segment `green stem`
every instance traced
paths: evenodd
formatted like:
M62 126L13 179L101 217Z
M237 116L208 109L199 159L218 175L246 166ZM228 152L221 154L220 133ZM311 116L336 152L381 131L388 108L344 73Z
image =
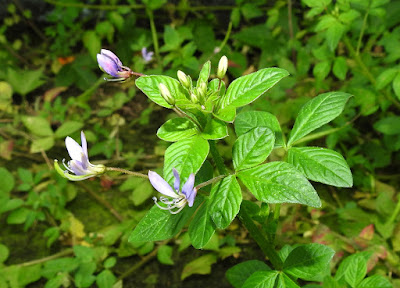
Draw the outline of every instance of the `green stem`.
M362 26L359 37L356 50L356 55L359 55L360 50L361 46L362 39L366 26L366 24L369 12L369 7L364 16L364 17Z
M153 10L147 9L147 13L150 21L150 25L153 42L156 58L157 61L160 67L162 67L162 65L159 52L159 46L156 28L155 26Z
M279 204L275 204L274 215L274 217L273 217L275 221L278 221L280 216L280 212L281 204L277 203Z
M225 175L227 174L227 171L225 167L224 162L217 149L215 140L211 140L209 141L210 147L210 151L215 163L220 174Z
M217 182L226 177L228 175L220 175L218 176L213 178L207 181L200 184L195 187L197 190L201 189L201 188L213 183Z
M400 211L400 197L398 197L398 201L394 211L393 212L389 220L387 221L390 223L394 223L394 222L396 219Z
M173 109L178 115L182 117L186 117L192 121L193 123L197 125L200 130L202 130L202 127L198 121L194 118L189 115L184 111L178 107L176 105Z
M230 21L228 27L225 37L222 42L220 46L218 48L219 52L220 51L223 49L227 42L230 36L232 29L232 21Z
M35 260L22 263L17 265L18 266L22 267L31 266L37 264L43 263L48 261L72 254L73 254L73 250L74 249L71 248L67 249L58 253L54 254L50 256Z
M145 174L144 174L137 172L130 171L122 168L114 167L106 167L106 171L115 171L130 175L137 177L144 178L148 179L148 176Z
M309 135L302 138L297 141L293 142L291 146L292 146L305 142L314 140L322 137L333 133L338 131L347 126L345 124L345 126L337 128L333 128L328 130L312 134Z
M257 243L261 249L268 258L276 270L281 270L283 266L282 260L280 258L278 254L275 250L272 244L267 241L265 237L257 226L252 220L250 215L242 205L238 215L240 220L244 225L247 229L252 237Z

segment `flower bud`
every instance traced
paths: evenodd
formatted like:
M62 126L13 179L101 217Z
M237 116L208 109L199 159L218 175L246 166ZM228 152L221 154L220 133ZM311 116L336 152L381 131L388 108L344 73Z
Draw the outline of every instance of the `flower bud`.
M191 84L190 77L180 70L178 70L177 75L178 78L182 86L186 88L186 89L190 89L191 88Z
M163 98L165 99L168 104L173 105L175 104L175 99L172 97L170 92L166 85L165 85L162 83L160 83L159 86L160 93Z
M199 98L197 94L197 91L194 91L190 93L190 96L192 103L196 104L199 103Z
M201 99L205 99L207 91L207 84L205 82L201 82L200 84L199 82L197 89L198 95Z
M221 79L225 76L228 66L228 60L226 56L222 56L219 62L217 72L217 77Z

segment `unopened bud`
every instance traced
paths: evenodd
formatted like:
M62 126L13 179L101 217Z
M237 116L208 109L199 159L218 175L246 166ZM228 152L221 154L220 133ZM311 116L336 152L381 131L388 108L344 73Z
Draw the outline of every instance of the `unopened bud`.
M202 98L205 98L207 91L207 84L204 82L200 82L197 88L198 95Z
M191 84L190 77L180 70L178 70L177 75L179 82L180 80L181 85L187 89L189 89L191 88Z
M170 92L166 85L165 85L162 83L160 83L159 86L160 93L163 98L165 99L168 104L173 105L175 104L175 99L172 97Z
M221 79L225 76L228 66L228 59L225 55L223 56L222 56L219 62L217 72L217 77Z
M192 92L191 91L190 96L192 103L196 104L199 103L199 98L196 92Z

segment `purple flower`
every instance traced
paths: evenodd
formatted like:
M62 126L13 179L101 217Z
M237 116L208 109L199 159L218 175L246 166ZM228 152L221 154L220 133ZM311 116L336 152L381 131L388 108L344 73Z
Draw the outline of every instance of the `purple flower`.
M87 146L87 142L84 134L82 130L81 137L82 147L74 140L70 136L66 137L65 141L66 147L70 156L72 160L65 164L65 159L63 159L63 164L67 170L62 170L58 163L55 159L55 167L57 171L61 175L66 178L73 181L78 181L87 179L104 173L107 168L103 165L94 165L89 162Z
M134 74L130 68L123 65L119 58L112 52L108 50L104 49L101 49L100 54L97 54L97 59L100 69L104 72L112 76L118 78L116 79L109 79L105 78L105 80L112 81L121 81L125 80L129 78Z
M146 63L151 61L153 57L154 53L155 52L149 51L148 52L146 47L143 47L141 51L142 55L142 57Z
M173 172L175 179L174 185L174 189L160 176L156 172L150 171L148 173L149 179L153 187L159 192L168 197L161 196L159 201L167 206L158 204L156 197L152 197L158 207L163 210L168 210L172 214L177 214L184 208L187 203L189 207L192 207L198 190L194 186L195 176L192 172L189 177L186 183L183 186L181 191L180 188L180 178L179 174L174 167Z

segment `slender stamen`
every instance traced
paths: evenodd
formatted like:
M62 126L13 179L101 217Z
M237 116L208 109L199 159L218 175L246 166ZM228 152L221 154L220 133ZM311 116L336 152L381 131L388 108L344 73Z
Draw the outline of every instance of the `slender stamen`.
M180 212L185 206L184 204L183 206L181 206L178 210L174 211L170 210L171 215L172 214L176 214Z

